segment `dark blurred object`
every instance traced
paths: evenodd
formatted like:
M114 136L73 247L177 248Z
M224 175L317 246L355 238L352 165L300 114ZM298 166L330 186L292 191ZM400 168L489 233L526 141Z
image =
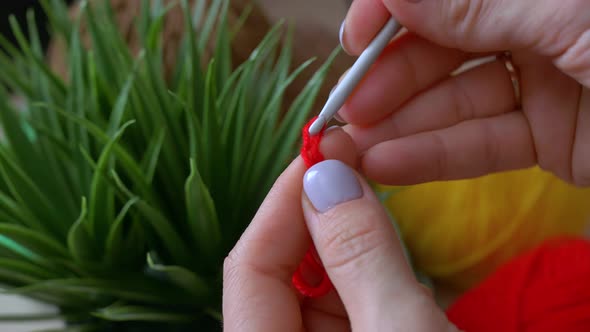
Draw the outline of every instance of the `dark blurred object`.
M10 15L14 15L25 32L27 32L26 25L26 13L29 8L34 10L37 25L39 29L40 37L44 47L47 47L48 41L48 33L46 30L46 18L43 14L42 7L38 0L20 0L16 1L2 1L0 4L0 33L13 43L17 43L12 33L9 21ZM75 2L72 0L67 1L68 4Z

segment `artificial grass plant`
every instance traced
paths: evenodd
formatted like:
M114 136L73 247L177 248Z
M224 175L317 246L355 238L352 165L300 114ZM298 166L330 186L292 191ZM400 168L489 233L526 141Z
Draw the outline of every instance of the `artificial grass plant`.
M193 7L181 0L185 17L184 39L180 47L174 74L169 80L163 76L162 23L169 7L161 1L144 1L136 20L141 52L131 53L117 28L108 1L100 1L98 7L82 2L79 14L72 19L63 0L47 0L42 3L51 22L52 38L63 39L67 48L68 76L64 81L46 65L31 12L26 35L13 19L11 23L19 45L10 45L5 38L0 38L4 51L0 56L0 121L4 132L0 145L0 283L10 291L57 305L69 331L158 331L216 330L220 328L221 272L222 261L246 227L274 181L297 151L300 130L308 116L335 52L289 105L284 105L284 90L312 61L291 69L291 37L280 24L272 29L244 64L231 64L231 41L238 26L230 27L227 20L228 0L212 1L196 0ZM79 36L83 21L91 40L88 48ZM212 56L204 56L212 41L215 46ZM23 102L11 103L17 96Z

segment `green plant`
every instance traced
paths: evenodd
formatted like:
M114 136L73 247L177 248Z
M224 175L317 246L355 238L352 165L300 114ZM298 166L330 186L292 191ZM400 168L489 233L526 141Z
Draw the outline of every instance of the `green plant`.
M107 0L99 7L82 2L79 17L71 19L63 0L49 0L42 2L51 23L53 38L62 38L67 44L68 79L63 81L46 65L31 12L26 36L12 19L13 30L19 42L15 47L0 37L5 53L0 54L0 121L5 132L0 147L0 282L11 291L57 305L70 330L174 331L220 329L221 269L223 259L248 224L273 182L297 151L298 138L336 51L317 72L284 113L284 89L312 62L307 62L292 70L290 33L277 24L245 63L233 67L231 59L231 40L234 33L227 22L228 1L196 0L193 8L181 0L186 22L174 75L168 80L164 79L162 55L162 22L169 8L160 1L145 1L136 23L142 49L138 54L132 54L120 35ZM86 48L80 37L81 19L86 23L92 47ZM212 39L216 45L212 58L205 58L205 48ZM19 106L10 102L12 95L25 100Z

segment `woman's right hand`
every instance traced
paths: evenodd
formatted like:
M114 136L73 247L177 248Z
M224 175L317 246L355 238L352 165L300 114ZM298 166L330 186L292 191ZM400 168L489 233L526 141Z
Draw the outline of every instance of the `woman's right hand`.
M339 113L340 118L350 124L344 128L353 138L364 153L362 164L363 171L369 178L384 184L411 184L431 181L474 177L493 172L529 167L537 164L565 180L581 186L590 186L590 1L581 0L354 0L342 28L341 42L348 54L359 55L391 15L410 31L389 46L366 78ZM450 75L468 59L510 50L513 63L520 73L520 99L516 93L504 62L499 60L481 65L457 75Z

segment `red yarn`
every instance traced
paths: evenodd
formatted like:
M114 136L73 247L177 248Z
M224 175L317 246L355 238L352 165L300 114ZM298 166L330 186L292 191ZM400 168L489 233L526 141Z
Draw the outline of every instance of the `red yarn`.
M313 243L293 276L292 281L295 288L303 295L307 297L319 297L328 293L332 288L332 284L325 270L319 262L317 262L313 254L315 250ZM324 160L324 157L320 150L319 146L325 130L325 126L317 135L309 135L309 127L318 118L315 117L305 125L302 131L303 143L301 150L301 155L307 167L308 168ZM316 286L310 285L305 281L303 274L303 269L310 269L314 274L321 275L322 279Z
M324 161L324 157L320 150L320 143L325 131L325 127L316 135L309 135L309 129L313 123L317 119L317 115L307 123L304 127L302 131L303 142L302 147L300 153L308 169L317 163Z
M551 240L524 254L498 269L495 273L478 286L462 296L447 311L447 317L461 330L468 332L545 332L564 331L573 332L590 331L590 241L578 238L561 238Z
M295 288L304 296L312 298L320 297L328 293L332 288L332 284L327 274L322 266L318 263L313 255L313 244L306 254L303 261L298 268L293 276L292 281ZM321 276L320 282L315 286L309 285L305 280L303 273L303 269L308 269Z

